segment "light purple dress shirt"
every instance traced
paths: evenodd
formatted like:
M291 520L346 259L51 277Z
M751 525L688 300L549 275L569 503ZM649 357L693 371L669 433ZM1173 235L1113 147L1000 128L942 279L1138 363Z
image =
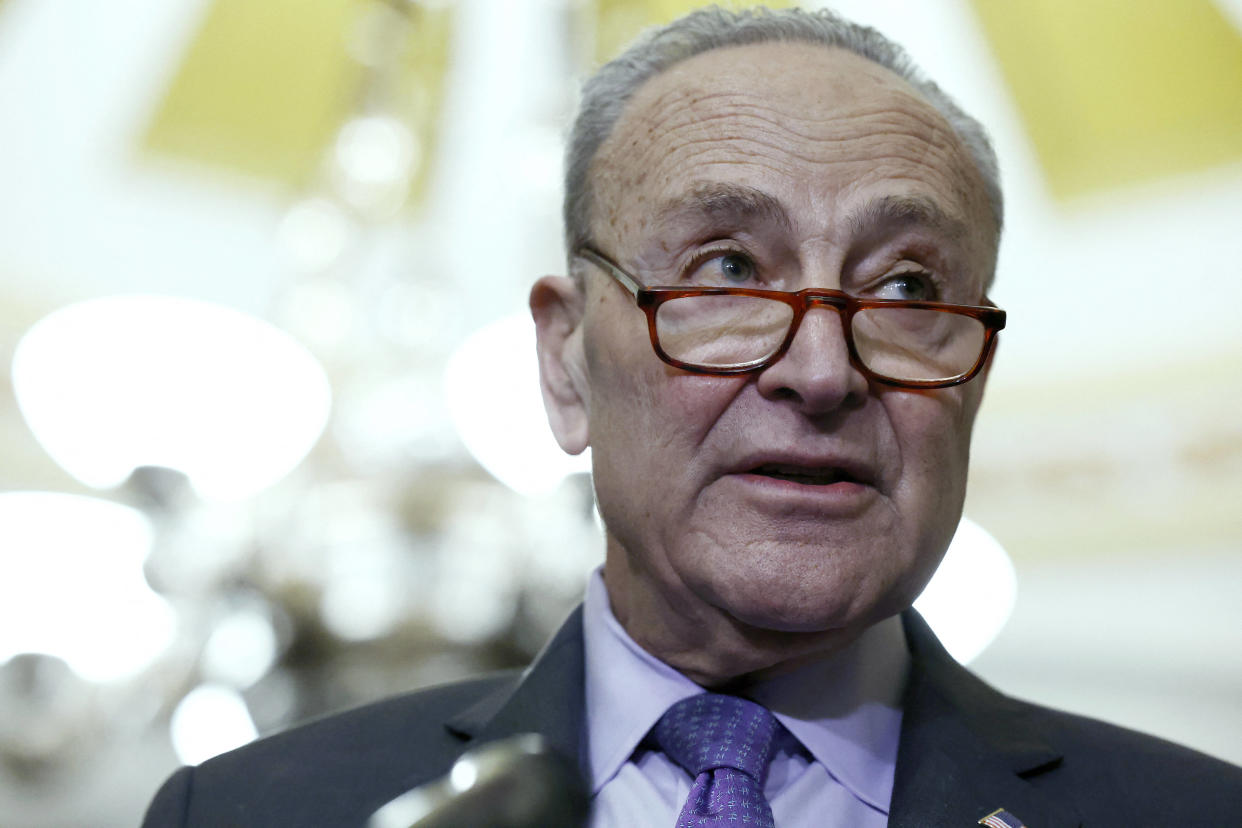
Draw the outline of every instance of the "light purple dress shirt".
M887 824L901 724L900 701L910 664L900 619L895 616L872 627L851 646L833 656L756 686L752 698L770 709L787 730L771 764L765 790L778 828L882 828ZM612 613L601 573L597 570L589 581L584 607L586 714L592 798L591 828L661 828L674 825L694 780L658 750L642 741L669 705L704 689L642 649L628 636Z

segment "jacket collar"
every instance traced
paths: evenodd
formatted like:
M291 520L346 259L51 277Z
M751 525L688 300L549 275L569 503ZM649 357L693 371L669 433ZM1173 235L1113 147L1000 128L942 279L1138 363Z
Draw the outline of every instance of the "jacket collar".
M931 828L939 826L972 826L985 816L1002 807L1032 828L1076 828L1082 821L1065 803L1048 798L1032 781L1057 769L1063 756L1043 738L1031 716L1038 710L998 693L951 658L917 611L911 610L902 615L912 659L911 676L903 704L903 721L889 825L898 828Z
M553 749L585 768L584 655L582 628L582 609L580 605L572 612L556 634L516 680L504 682L488 695L447 722L446 727L460 738L481 743L532 732L541 734Z
M889 824L893 828L968 828L1000 807L1005 809L1033 828L1079 828L1081 820L1071 807L1045 796L1031 781L1056 770L1063 756L1041 736L1031 717L1035 709L998 693L951 658L916 611L908 610L902 617L913 663L903 704L903 720ZM515 680L507 682L445 724L449 730L467 741L486 742L528 732L541 733L553 748L574 759L585 770L584 664L581 607L577 608L527 669Z

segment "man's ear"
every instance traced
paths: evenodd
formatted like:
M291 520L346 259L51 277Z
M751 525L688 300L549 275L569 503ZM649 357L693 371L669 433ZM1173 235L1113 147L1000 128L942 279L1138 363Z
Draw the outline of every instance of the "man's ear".
M558 444L569 454L579 454L589 445L589 392L583 345L582 321L585 299L582 287L569 277L545 276L537 281L531 290L529 304L535 324L542 394L550 425Z

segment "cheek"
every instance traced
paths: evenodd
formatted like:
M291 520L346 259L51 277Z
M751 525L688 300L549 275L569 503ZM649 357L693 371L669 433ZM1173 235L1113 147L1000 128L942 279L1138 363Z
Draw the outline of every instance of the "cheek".
M613 526L643 527L643 532L659 534L670 526L685 521L713 467L710 447L713 430L744 380L688 374L664 365L653 352L643 329L639 331L610 329L607 341L600 325L587 340L586 354L591 387L590 436L597 495Z
M643 465L642 473L670 484L681 478L695 478L711 460L709 445L713 430L736 393L737 381L685 374L664 366L653 354L641 370L607 370L598 375L599 381L592 383L591 435L593 451L603 450L615 460L627 465Z
M668 366L658 358L651 346L644 317L632 307L616 307L614 301L599 302L596 323L588 327L584 342L591 401L590 416L592 446L616 445L618 450L649 454L651 448L682 451L700 446L743 383L744 379L691 374Z
M917 507L917 511L939 513L955 524L964 495L971 429L976 401L956 388L937 393L894 393L886 396L885 403L899 452L900 476L897 487L898 496Z

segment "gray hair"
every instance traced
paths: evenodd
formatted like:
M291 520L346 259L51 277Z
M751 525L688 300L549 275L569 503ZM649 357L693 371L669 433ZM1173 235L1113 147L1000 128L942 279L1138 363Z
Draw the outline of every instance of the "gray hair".
M984 128L914 65L904 49L872 28L853 23L826 9L810 12L799 9L770 10L763 8L732 12L714 6L691 13L667 25L648 30L624 52L598 70L584 85L580 106L570 134L565 165L566 175L564 205L565 238L569 255L588 241L593 198L588 174L597 152L614 128L631 97L648 80L676 64L701 53L720 48L768 42L804 42L842 48L885 67L910 83L945 118L966 148L982 176L998 232L1003 220L1003 203L996 156Z

